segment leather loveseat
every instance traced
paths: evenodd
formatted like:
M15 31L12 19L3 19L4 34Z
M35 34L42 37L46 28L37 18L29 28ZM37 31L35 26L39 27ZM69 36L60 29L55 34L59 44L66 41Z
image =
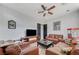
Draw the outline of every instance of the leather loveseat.
M46 39L52 41L53 41L54 44L57 44L59 42L64 42L63 37L63 35L53 34L48 34L50 35L46 36Z
M23 40L19 42L15 42L15 44L12 44L5 47L1 47L0 50L0 55L38 55L39 53L39 48L37 47L37 42L36 42L37 40L36 39L31 42L27 42L26 40ZM32 45L34 44L35 45L35 46ZM33 43L36 43L36 44L35 44ZM31 39L32 39L32 38L31 37ZM33 39L34 39L34 38L33 37Z
M53 47L49 47L51 48L46 49L45 54L48 55L65 55L65 53L63 53L63 49L73 49L66 44L61 42L60 42L58 43Z

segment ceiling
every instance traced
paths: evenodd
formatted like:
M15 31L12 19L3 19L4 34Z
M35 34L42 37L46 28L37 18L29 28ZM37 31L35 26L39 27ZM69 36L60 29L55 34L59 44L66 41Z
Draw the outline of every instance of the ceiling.
M79 5L79 4L75 3L5 3L2 5L6 5L5 6L14 10L19 11L19 12L34 18L35 19L41 20L42 19L52 19L50 18L54 19L60 17L73 11L78 9ZM44 18L42 15L43 14L38 14L38 11L42 11L43 9L41 7L42 4L47 7L49 7L53 5L57 6L55 8L50 11L54 13L55 14L51 15L47 14Z

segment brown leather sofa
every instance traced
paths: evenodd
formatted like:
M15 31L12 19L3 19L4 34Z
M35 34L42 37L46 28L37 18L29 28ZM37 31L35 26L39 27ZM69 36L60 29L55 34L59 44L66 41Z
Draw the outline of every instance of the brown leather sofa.
M39 53L39 47L38 49L37 44L35 44L36 46L31 45L35 43L37 43L37 38L35 37L30 37L32 38L28 38L31 40L27 41L27 38L23 38L25 39L21 38L24 40L20 40L22 41L16 43L12 45L8 45L10 46L0 48L0 55L38 55Z
M53 34L48 34L50 35L46 36L46 39L52 41L53 41L54 44L57 44L59 42L64 42L63 37L63 35Z
M25 42L26 43L22 42L24 43L20 43L17 45L11 45L6 48L5 49L5 54L10 55L38 55L39 54L39 50L37 46L31 46L29 43Z
M34 43L37 42L37 36L32 36L30 37L21 38L20 42L17 43L19 44L15 43L14 45L10 45L5 48L6 47L1 47L0 50L0 55L6 54L9 55L17 55L21 54L26 55L24 54L29 55L38 55L39 54L39 50L36 44L36 46L30 46ZM17 42L16 39L15 42Z
M54 46L55 47L51 47L47 49L46 48L45 54L48 55L65 55L65 52L64 54L62 49L65 48L69 47L67 44L60 42L59 43Z
M70 46L65 43L61 42L58 43L53 47L46 49L46 55L64 55L63 52L62 48L67 50L66 51L68 50L66 49L70 49L69 53L67 54L72 55L79 55L79 43L78 45L79 42L76 41L76 39L71 41L71 45Z

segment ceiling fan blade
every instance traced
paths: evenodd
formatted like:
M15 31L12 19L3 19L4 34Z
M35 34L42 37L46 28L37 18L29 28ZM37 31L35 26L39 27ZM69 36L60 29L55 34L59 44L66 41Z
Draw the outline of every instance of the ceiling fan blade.
M48 12L48 14L52 15L53 13L52 12Z
M45 11L40 11L37 13L43 13Z
M56 7L55 6L54 4L53 6L47 9L48 11Z
M47 14L45 13L42 15L45 16Z
M42 10L46 10L46 7L43 5L40 6L44 9Z

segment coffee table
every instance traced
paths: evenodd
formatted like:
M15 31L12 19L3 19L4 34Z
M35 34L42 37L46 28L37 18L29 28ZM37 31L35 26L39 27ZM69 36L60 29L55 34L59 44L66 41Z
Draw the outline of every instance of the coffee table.
M40 45L46 48L46 49L50 47L51 46L53 46L53 42L48 40L41 40L37 42L38 44L39 45Z

